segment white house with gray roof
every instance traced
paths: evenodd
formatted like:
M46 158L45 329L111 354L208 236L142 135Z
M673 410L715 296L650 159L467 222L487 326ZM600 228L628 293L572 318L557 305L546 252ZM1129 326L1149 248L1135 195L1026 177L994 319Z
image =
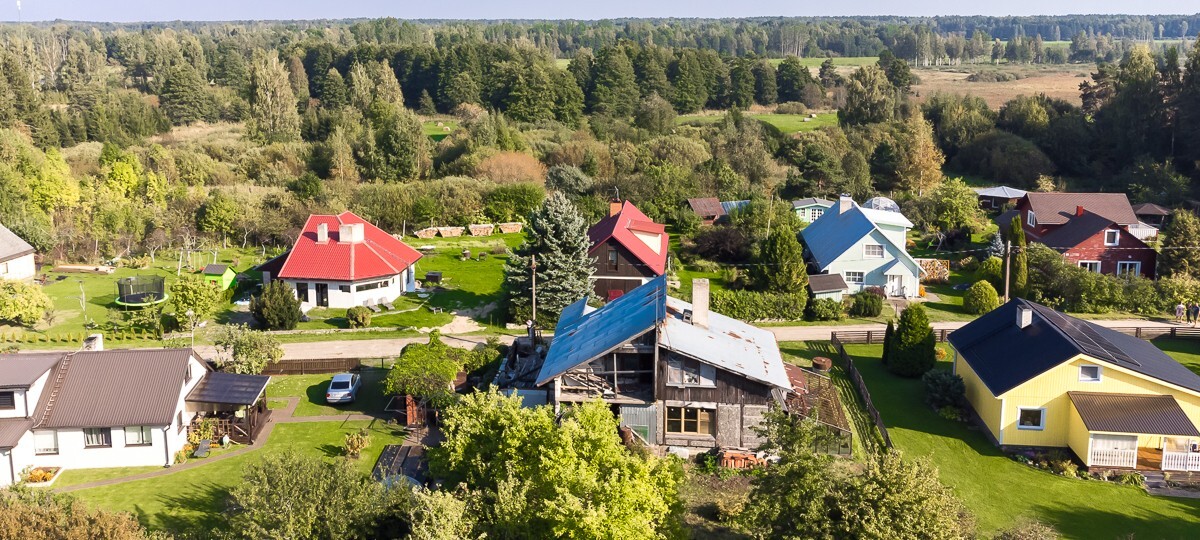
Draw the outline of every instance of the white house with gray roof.
M31 245L4 226L0 224L0 279L7 280L27 280L33 278L37 272L34 257L35 250Z
M849 196L843 196L819 218L801 231L806 248L806 254L819 273L841 275L851 293L869 287L881 287L889 296L914 297L919 295L920 266L906 251L906 234L914 225L899 212L860 207Z

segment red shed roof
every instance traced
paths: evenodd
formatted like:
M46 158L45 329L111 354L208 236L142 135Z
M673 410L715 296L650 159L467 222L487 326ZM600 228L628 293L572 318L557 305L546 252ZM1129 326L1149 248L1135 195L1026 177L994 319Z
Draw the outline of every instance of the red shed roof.
M605 218L590 228L588 234L592 246L589 253L607 240L612 238L632 253L641 263L647 265L657 276L665 273L669 239L664 225L655 223L627 200L622 205L620 211L614 215ZM647 242L636 236L635 232L651 235L657 235L659 244L657 254Z
M337 281L354 281L399 274L422 257L419 252L353 213L347 211L337 215L310 215L294 247L287 253L278 277L293 279L315 279ZM340 226L349 224L362 224L363 236L361 242L352 242L350 238L341 238ZM326 242L318 242L318 229L321 224L326 225L328 238Z

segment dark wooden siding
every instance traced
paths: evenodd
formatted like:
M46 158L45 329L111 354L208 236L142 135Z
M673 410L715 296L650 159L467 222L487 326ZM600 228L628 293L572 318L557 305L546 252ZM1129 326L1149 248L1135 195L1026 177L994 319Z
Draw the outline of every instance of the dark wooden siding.
M716 369L716 386L708 388L694 387L679 387L667 385L667 351L660 349L655 396L656 400L671 400L705 402L711 402L721 404L749 404L764 405L769 404L772 400L768 386L719 368Z
M648 267L644 265L627 249L613 239L610 239L595 247L590 253L596 259L594 292L598 298L606 301L609 297L609 291L616 290L627 292L642 284L640 278L649 278L655 277L654 272ZM615 268L609 264L609 250L616 252L617 263ZM638 278L640 279L604 279L609 276L624 278Z

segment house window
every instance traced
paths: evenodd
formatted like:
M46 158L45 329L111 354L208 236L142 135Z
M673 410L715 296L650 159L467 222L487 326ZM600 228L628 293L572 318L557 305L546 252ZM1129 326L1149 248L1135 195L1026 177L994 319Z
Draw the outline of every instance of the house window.
M351 289L349 285L340 285L339 287L339 291L343 293L349 293L351 292L350 288Z
M189 383L192 379L193 375L192 370L192 366L190 360L186 367L184 377L184 384Z
M669 357L667 362L668 370L667 385L674 386L715 387L715 367L695 360L676 357Z
M184 432L185 426L183 415L183 411L177 411L177 420L178 424L177 433Z
M1119 245L1119 230L1104 230L1104 246L1115 246Z
M1080 366L1079 377L1080 382L1101 382L1101 367L1097 365L1085 365Z
M1137 261L1121 261L1117 263L1116 273L1118 276L1133 275L1140 275L1141 262Z
M1090 272L1097 273L1101 273L1101 265L1100 261L1079 261L1078 266Z
M85 428L83 431L86 448L105 447L111 447L111 428Z
M713 430L715 413L711 410L682 407L667 407L667 433L703 435L713 435Z
M1030 408L1020 407L1018 415L1018 429L1025 430L1044 430L1045 408Z
M824 208L815 208L811 210L812 221L815 221L822 216L824 212Z
M864 252L864 258L884 258L884 250L882 245L876 244L866 244L863 246Z
M844 276L846 283L851 284L864 284L864 273L855 271L846 271Z
M387 280L382 281L358 285L355 287L356 291L362 291L371 290L386 286L388 282Z
M35 454L41 455L58 454L58 447L57 432L52 430L47 431L34 431L34 438Z
M298 299L305 303L309 302L309 292L308 283L297 283L296 286L297 295Z
M147 426L130 426L125 428L125 446L148 446L153 444L151 427Z
M1026 222L1029 227L1037 227L1037 222L1035 214L1031 209L1027 214L1027 220Z
M0 392L0 410L15 410L15 391L6 391L4 392Z
M613 249L609 249L607 252L607 262L608 270L613 271L618 270L618 255L617 251Z

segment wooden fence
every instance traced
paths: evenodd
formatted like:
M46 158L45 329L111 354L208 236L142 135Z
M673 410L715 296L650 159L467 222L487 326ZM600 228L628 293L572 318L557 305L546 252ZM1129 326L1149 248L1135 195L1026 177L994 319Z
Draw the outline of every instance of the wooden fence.
M871 398L869 391L859 372L850 356L846 352L841 339L843 332L831 332L831 342L839 357L843 368L846 372L864 403L866 409L879 431L887 448L891 448L893 445L886 426L883 421ZM867 334L860 339L870 340L873 336L879 343L882 339L883 332L873 332L865 332L850 332L850 334ZM852 343L871 343L871 341L855 341Z
M843 344L882 344L885 334L885 330L869 330L867 331L835 331L831 333L831 340L835 340ZM933 332L937 342L945 342L949 334L954 330L948 329L935 329Z
M356 369L363 363L363 359L357 358L329 358L325 359L286 359L268 364L262 373L266 375L288 375L334 373L350 371Z

